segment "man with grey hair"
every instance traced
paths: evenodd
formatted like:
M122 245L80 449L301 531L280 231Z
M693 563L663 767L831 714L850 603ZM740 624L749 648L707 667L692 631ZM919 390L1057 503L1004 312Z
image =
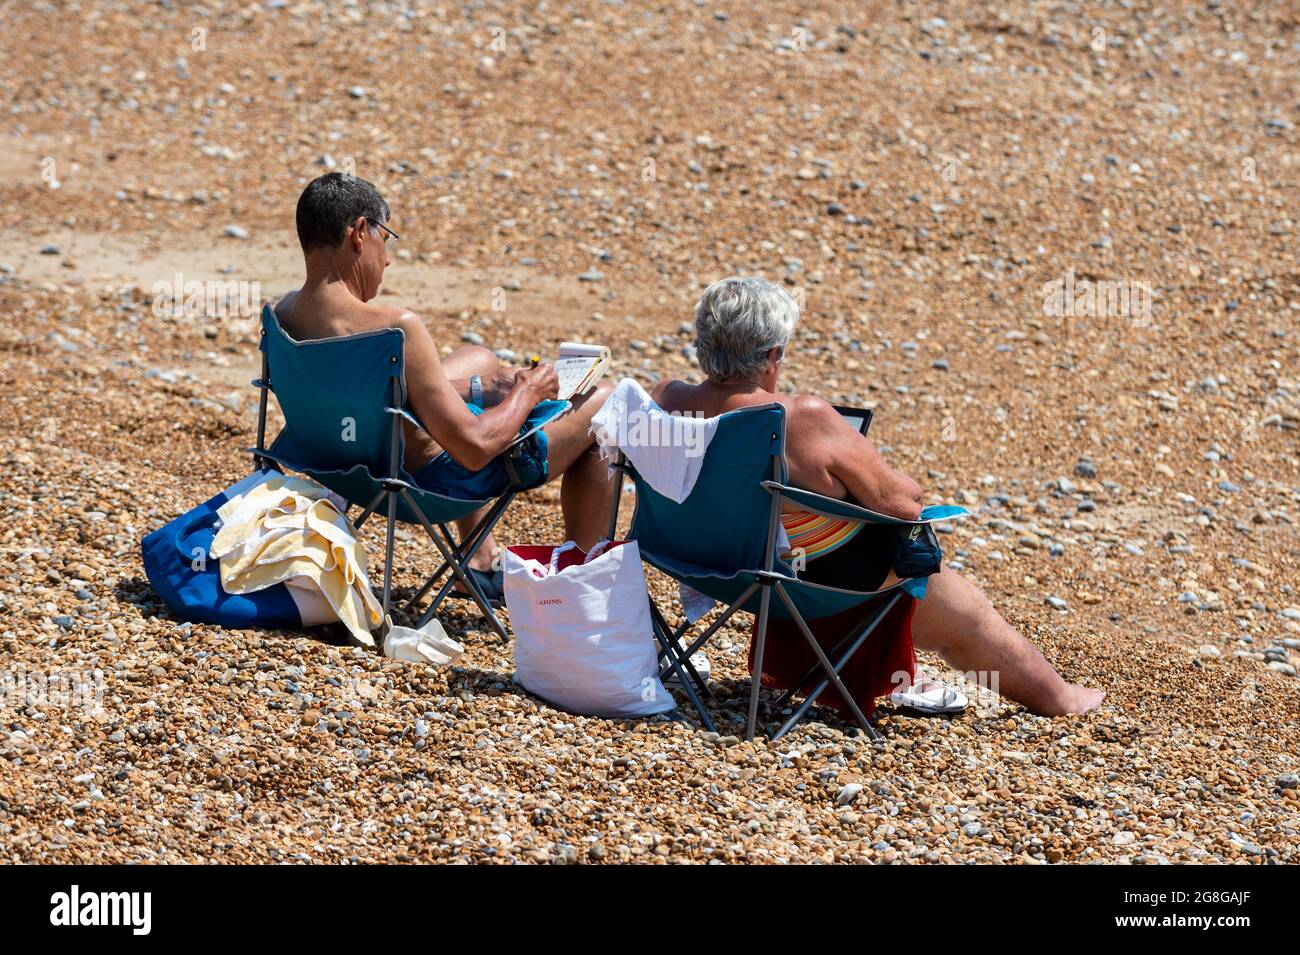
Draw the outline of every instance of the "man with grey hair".
M914 480L888 466L868 437L857 432L825 399L776 391L798 314L798 306L784 288L755 277L730 277L708 287L695 308L698 361L707 378L698 386L675 380L658 383L651 396L667 411L709 417L751 406L780 402L787 411L787 459L790 484L906 520L917 520L921 511L922 489ZM945 565L929 581L925 599L918 602L911 624L914 646L937 653L960 672L998 672L1000 693L1041 715L1084 713L1099 707L1103 692L1064 681L1036 647L1002 618L975 584ZM794 510L781 515L793 549L806 540L819 542L816 557L808 556L802 578L827 585L869 591L895 583L890 527L858 525Z
M767 363L771 348L783 349L789 340L799 317L798 306L784 289L756 277L733 277L716 283L706 290L695 309L698 358L702 371L713 381L734 381L751 379L758 375Z

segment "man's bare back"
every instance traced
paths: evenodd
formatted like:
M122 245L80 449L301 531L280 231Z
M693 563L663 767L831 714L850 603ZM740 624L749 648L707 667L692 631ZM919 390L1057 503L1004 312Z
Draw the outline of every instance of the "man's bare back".
M850 500L894 516L915 519L920 508L920 487L914 481L889 467L872 443L844 421L828 402L814 396L776 393L756 383L737 386L723 385L707 380L697 386L678 381L662 381L651 394L667 411L696 412L710 417L741 408L776 402L785 407L787 416L786 457L791 484L831 497Z
M310 341L344 336L391 328L404 330L420 320L410 309L394 306L384 306L362 301L350 293L338 291L334 286L322 285L305 292L301 289L293 291L284 296L274 308L282 328L296 341ZM429 434L405 421L405 447L404 464L408 470L415 470L444 450Z

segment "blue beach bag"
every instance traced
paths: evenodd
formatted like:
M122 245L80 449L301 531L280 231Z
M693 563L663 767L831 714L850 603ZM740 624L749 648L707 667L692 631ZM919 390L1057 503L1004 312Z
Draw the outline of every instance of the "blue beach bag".
M142 542L142 556L147 577L172 613L182 620L214 624L234 629L257 627L275 629L301 629L303 623L297 604L283 582L250 594L229 594L221 587L219 561L208 555L219 524L218 509L230 500L278 473L270 470L259 470L145 537Z

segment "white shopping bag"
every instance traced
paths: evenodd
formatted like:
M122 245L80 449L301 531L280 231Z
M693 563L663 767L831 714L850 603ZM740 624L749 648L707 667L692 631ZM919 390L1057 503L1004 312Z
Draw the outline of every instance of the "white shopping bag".
M636 542L601 542L586 555L572 541L562 546L519 546L507 548L503 556L504 594L515 638L516 680L530 692L570 712L613 718L650 716L673 709L676 704L658 679L657 654L649 610L648 595L639 552Z

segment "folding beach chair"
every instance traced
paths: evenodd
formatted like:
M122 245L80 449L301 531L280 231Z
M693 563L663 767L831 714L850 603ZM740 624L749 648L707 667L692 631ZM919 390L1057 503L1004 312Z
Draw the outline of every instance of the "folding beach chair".
M726 610L686 647L682 641L693 626L689 621L674 630L651 600L656 639L664 659L663 674L674 672L707 729L715 729L700 699L710 694L689 660L739 611L756 614L757 620L746 738L752 739L756 728L768 619L794 620L818 663L781 698L782 705L821 670L821 679L772 739L778 739L801 720L829 685L837 690L866 734L874 739L880 736L841 681L840 671L899 602L924 596L925 578L907 579L879 591L858 592L798 580L792 568L777 558L778 534L783 501L789 500L815 513L862 522L891 525L921 523L951 516L961 508L929 508L922 522L903 521L842 501L787 486L785 453L786 410L777 403L722 414L691 494L680 504L655 492L621 453L613 459L615 469L635 482L636 508L628 538L637 540L644 560L670 577L723 604ZM833 615L860 608L863 620L828 654L815 638L806 620ZM615 493L609 535L613 538L619 495Z
M507 633L480 588L464 568L487 537L517 492L512 488L495 500L461 500L420 489L402 466L404 446L403 419L423 427L406 408L402 330L388 329L335 338L298 342L286 335L269 304L262 312L262 374L253 384L261 390L256 448L248 449L257 467L275 466L303 473L364 510L354 524L359 529L371 514L383 509L387 518L383 599L384 614L389 614L396 523L421 524L444 560L402 609L409 612L450 571L418 623L421 627L433 616L457 579L461 582L503 642ZM285 426L268 449L265 445L267 394L274 391L285 419ZM456 544L447 524L492 503L491 507L464 541ZM554 417L567 409L557 407Z

